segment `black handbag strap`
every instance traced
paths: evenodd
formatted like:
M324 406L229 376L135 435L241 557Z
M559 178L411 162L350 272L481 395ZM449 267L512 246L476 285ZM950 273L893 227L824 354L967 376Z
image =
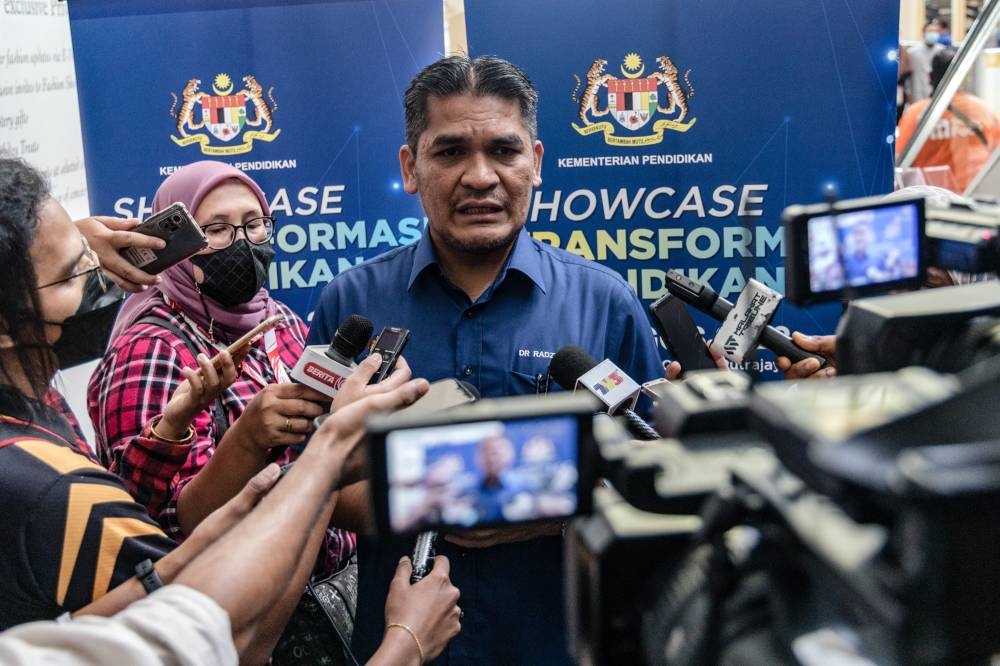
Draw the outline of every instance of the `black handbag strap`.
M149 315L140 319L135 323L145 323L159 326L172 333L184 343L195 358L201 351L190 337L171 321L155 315ZM219 441L228 429L229 425L221 395L213 403L210 409L216 429L216 437Z
M956 108L952 105L950 103L947 109L972 131L982 144L984 147L989 148L989 142L980 125L973 120L967 115Z

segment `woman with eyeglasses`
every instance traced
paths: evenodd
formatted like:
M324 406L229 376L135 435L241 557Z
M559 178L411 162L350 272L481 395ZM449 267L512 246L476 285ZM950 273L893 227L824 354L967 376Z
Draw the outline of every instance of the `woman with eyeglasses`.
M44 177L19 159L0 159L0 352L0 511L4 536L0 543L0 629L32 620L49 619L87 605L134 576L136 566L150 559L165 578L183 558L169 555L177 547L139 504L134 503L120 480L96 463L62 396L49 385L58 367L72 365L83 339L97 335L108 312L113 317L123 294L104 275L86 240L61 205L50 196ZM179 413L199 410L236 377L235 365L226 353L219 373L205 356L190 361L160 408Z
M0 663L142 663L188 657L202 663L268 663L276 639L297 601L312 567L299 553L315 552L336 501L331 485L360 469L347 459L360 439L365 411L409 404L428 389L425 381L410 382L405 365L384 383L359 390L379 367L370 360L362 364L343 393L374 396L367 405L355 405L328 419L306 455L313 460L289 475L296 500L281 490L257 504L279 478L272 465L178 546L127 493L122 481L97 463L50 382L64 360L65 341L89 335L91 317L109 298L116 309L120 300L80 228L112 266L113 279L136 291L154 281L114 263L116 248L143 241L125 233L135 221L108 222L95 218L80 226L50 195L44 176L20 160L0 158L0 401ZM372 663L409 663L437 656L460 628L458 590L449 582L447 558L437 557L432 575L412 586L408 561L401 561L386 603L386 617L396 620ZM207 355L200 354L160 413L151 416L156 433L167 417L200 412L237 377L234 361L222 350L218 373ZM107 623L93 617L62 623L42 623L64 614L112 617ZM291 510L295 518L279 523L288 532L268 529ZM234 593L232 585L248 576L256 577Z
M295 457L289 446L302 443L313 428L313 419L328 410L328 398L301 384L288 383L287 375L305 348L306 325L286 306L270 296L264 285L274 252L270 244L275 228L264 193L250 177L234 167L216 161L200 161L177 170L161 184L152 202L154 213L176 202L184 203L204 232L210 247L161 273L161 283L129 299L119 314L107 351L88 386L88 403L101 459L122 478L127 488L172 537L182 541L203 518L227 501L269 462L288 463ZM192 414L165 409L168 398L184 378L180 368L191 365L197 352L213 355L274 314L284 315L284 321L258 339L242 360L236 380L211 406ZM354 534L330 528L317 573L330 574L345 566L355 550Z

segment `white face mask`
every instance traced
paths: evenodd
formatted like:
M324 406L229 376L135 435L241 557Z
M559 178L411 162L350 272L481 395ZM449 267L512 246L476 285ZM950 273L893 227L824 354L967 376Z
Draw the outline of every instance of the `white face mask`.
M939 42L940 37L940 33L935 31L930 31L925 33L925 42L929 45L933 45Z

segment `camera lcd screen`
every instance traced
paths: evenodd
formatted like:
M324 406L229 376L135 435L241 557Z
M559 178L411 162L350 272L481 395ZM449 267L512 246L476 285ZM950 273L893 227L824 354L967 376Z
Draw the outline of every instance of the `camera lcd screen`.
M917 277L920 270L920 224L918 207L913 201L900 204L814 217L808 219L808 254L810 290L814 293L830 292L848 288L859 288L896 282Z
M393 430L385 435L385 470L388 489L388 523L393 532L416 531L426 526L468 528L486 524L508 524L544 519L560 519L576 514L578 507L580 420L578 416L562 414L527 418L494 420Z

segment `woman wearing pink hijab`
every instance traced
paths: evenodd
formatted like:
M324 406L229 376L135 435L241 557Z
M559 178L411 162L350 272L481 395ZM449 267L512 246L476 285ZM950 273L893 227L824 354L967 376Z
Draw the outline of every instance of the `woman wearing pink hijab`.
M258 185L242 171L220 162L200 161L176 171L162 183L153 200L154 213L178 201L185 204L207 236L209 248L163 272L158 285L130 298L118 316L105 357L96 369L88 388L89 412L95 426L98 453L109 468L120 476L131 493L174 538L181 540L207 515L237 493L247 481L270 462L287 463L296 456L287 446L302 443L313 427L313 418L327 411L326 397L306 386L287 382L287 373L305 348L306 325L288 307L272 298L263 287L274 252L270 243L275 228L266 199ZM181 368L196 366L196 352L212 356L272 314L284 315L284 321L253 344L235 381L211 407L193 415L163 412L168 399L184 378ZM355 550L354 534L333 528L327 533L326 556L318 568L330 574L347 562Z

